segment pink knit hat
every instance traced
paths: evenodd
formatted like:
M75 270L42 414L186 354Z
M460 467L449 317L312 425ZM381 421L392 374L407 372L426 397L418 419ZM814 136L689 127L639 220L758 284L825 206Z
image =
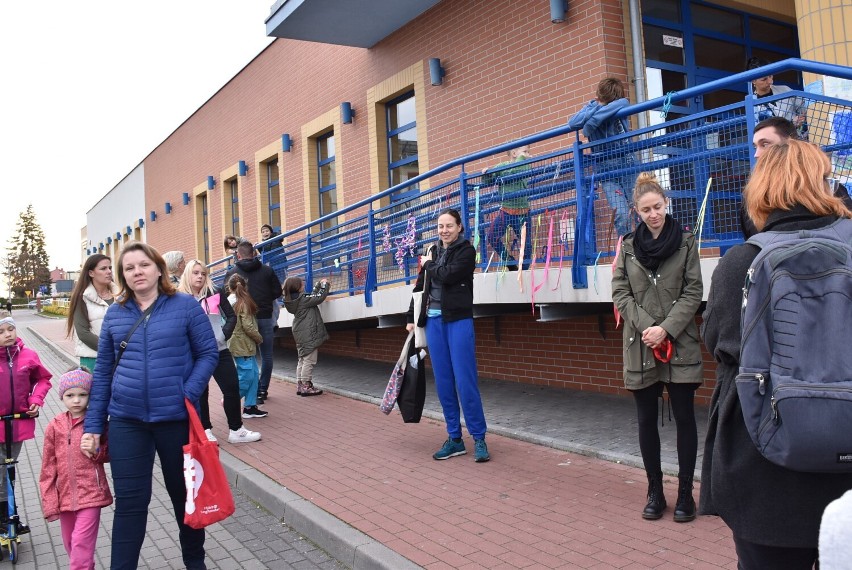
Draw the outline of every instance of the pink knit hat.
M67 390L74 388L81 388L88 392L91 390L92 382L92 374L87 371L79 368L67 372L62 375L59 380L59 396L62 397Z

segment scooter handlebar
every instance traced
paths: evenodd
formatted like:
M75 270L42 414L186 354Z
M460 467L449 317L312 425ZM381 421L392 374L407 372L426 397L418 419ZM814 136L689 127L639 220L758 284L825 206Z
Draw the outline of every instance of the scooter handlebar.
M33 418L38 417L39 414L31 415L25 412L16 413L10 414L0 416L0 421L13 420L29 419Z

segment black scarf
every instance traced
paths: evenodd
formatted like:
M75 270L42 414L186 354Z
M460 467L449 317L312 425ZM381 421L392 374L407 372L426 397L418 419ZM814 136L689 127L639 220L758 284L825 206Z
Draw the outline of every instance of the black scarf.
M679 224L667 213L662 231L657 239L653 238L650 230L644 222L640 223L634 233L634 252L637 260L645 267L653 271L657 270L660 264L674 254L679 248L682 242L682 231Z

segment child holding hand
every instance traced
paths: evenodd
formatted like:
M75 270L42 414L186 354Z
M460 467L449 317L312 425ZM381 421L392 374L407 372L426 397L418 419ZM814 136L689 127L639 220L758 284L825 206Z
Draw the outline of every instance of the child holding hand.
M49 521L60 520L63 542L69 557L69 567L73 570L90 570L94 568L94 555L102 507L112 504L113 500L103 465L108 459L106 438L101 435L100 446L96 447L94 438L90 435L83 437L83 422L87 408L92 381L92 374L86 368L77 368L60 376L59 387L60 398L68 411L53 418L45 430L41 473L39 482L44 516Z
M44 403L44 399L51 386L50 379L53 375L41 364L38 354L25 346L22 339L18 338L15 322L8 311L0 311L0 415L26 413L30 418L12 421L12 442L11 449L13 458L17 459L22 448L23 441L35 438L35 419ZM6 477L6 469L0 469L0 522L4 527L8 520L9 504ZM6 457L6 430L0 421L0 465L4 464ZM18 534L30 532L28 526L19 521Z

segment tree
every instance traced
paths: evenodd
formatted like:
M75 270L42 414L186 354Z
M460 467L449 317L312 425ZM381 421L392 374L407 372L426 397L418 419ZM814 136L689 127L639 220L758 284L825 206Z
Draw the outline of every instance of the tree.
M8 270L11 288L17 296L23 296L28 292L38 291L43 285L49 291L51 281L49 268L49 260L45 247L44 233L37 221L31 203L25 211L20 213L15 236L10 240L7 257L10 263Z

